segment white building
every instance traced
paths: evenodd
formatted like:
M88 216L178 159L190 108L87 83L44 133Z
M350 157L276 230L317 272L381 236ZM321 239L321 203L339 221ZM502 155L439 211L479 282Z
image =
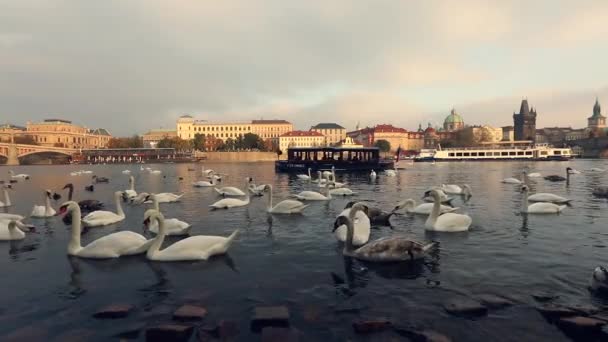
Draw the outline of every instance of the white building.
M292 131L286 133L279 136L279 148L283 153L287 152L288 148L293 147L319 147L324 145L325 141L325 136L319 132L311 131Z

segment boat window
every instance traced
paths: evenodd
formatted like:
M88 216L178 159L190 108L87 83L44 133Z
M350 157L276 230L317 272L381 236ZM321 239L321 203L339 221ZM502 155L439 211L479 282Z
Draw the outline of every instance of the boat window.
M456 155L456 156L461 157L462 155L462 153L461 152L457 152Z
M561 150L554 150L554 155L561 155Z
M541 155L546 155L549 153L546 151L541 151Z
M516 152L514 151L512 151L510 152L509 153L510 156L515 156L516 154Z
M481 156L485 156L485 152L479 152L478 155Z
M493 155L495 156L499 156L502 154L499 152L493 152Z
M508 152L501 152L501 156L508 156Z
M527 151L526 150L525 155L532 155L532 151Z
M477 156L477 152L471 152L471 156Z
M449 157L454 157L455 155L455 153L453 152L451 152L449 153L448 154Z
M465 156L470 156L470 153L468 152L466 152L462 155Z
M517 154L519 156L523 156L524 154L524 152L522 151L518 151Z

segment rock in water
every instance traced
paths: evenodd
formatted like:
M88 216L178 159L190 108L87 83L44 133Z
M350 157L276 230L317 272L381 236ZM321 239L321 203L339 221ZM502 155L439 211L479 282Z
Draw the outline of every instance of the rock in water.
M449 313L454 315L467 316L482 316L486 315L488 310L487 307L476 301L467 299L455 299L457 300L452 300L445 304L444 305L445 310Z
M193 327L185 325L166 324L148 328L146 334L146 342L162 342L171 341L173 342L188 341L193 331Z
M284 306L276 306L274 307L256 307L254 310L254 316L251 323L251 327L253 331L259 331L266 326L285 327L289 327L289 320L290 316L288 308Z
M183 305L176 310L173 315L174 319L183 321L194 320L200 320L204 318L207 314L207 310L202 307L191 305Z
M93 316L93 317L101 319L110 319L123 318L128 316L130 312L134 309L134 306L129 304L111 304L97 311Z

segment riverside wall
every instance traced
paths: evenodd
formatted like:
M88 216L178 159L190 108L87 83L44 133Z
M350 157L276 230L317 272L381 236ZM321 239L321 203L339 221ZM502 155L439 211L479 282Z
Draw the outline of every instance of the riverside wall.
M269 162L277 160L277 154L274 152L244 152L196 152L194 157L198 160L203 160L209 162L261 162L265 161Z

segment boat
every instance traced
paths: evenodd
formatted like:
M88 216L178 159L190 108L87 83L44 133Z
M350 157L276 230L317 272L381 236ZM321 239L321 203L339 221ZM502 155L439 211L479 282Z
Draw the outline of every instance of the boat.
M510 142L503 143L483 144L481 146L456 148L441 148L441 146L434 150L426 150L413 160L417 162L444 161L480 161L515 160L548 161L566 161L572 159L574 155L571 149L566 147L560 148L553 147L547 144L529 144L523 145Z
M380 150L375 147L355 147L351 148L337 147L294 147L287 150L287 160L280 160L275 162L275 170L278 172L297 172L306 173L310 167L311 172L322 171L331 171L333 166L337 171L358 172L369 171L373 170L378 171L394 168L394 161L380 158Z

